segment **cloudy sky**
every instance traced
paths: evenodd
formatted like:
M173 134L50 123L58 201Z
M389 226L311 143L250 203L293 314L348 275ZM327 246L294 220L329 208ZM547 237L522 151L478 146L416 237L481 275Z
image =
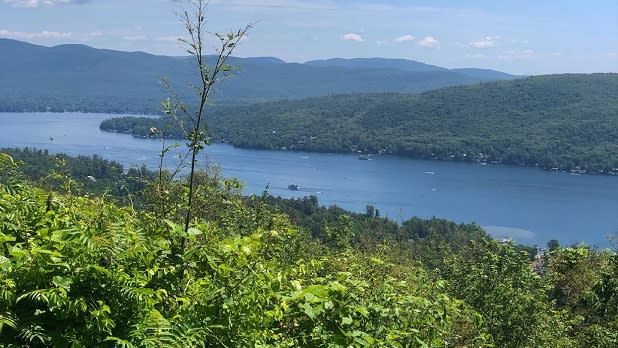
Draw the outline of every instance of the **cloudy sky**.
M208 26L211 31L226 32L249 23L257 23L237 51L238 56L273 56L293 62L336 57L381 57L410 59L452 68L461 67L478 67L495 69L518 74L618 71L618 0L567 0L553 1L531 0L452 0L360 0L211 0L208 9ZM181 55L182 51L175 38L183 34L182 26L174 13L182 8L182 0L0 0L0 36L48 46L66 43L81 43L100 48L148 52L166 55Z

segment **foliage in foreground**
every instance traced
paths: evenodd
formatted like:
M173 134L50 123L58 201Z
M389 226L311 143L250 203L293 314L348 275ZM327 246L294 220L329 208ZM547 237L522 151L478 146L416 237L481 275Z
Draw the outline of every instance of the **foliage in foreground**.
M322 215L326 222L314 237L309 229L298 228L271 206L287 207L269 197L241 197L236 181L199 173L195 214L188 232L183 229L183 197L188 189L179 182L171 182L166 193L152 192L153 183L147 183L142 208L118 207L103 194L96 198L49 192L24 181L11 157L0 154L0 345L11 347L115 347L347 347L351 346L406 347L614 347L618 342L618 257L615 252L595 251L585 247L554 249L545 256L541 274L533 273L529 254L509 244L500 244L481 238L468 245L459 240L465 236L442 221L412 221L395 233L407 232L401 240L384 238L390 224L379 219L371 208L363 216L331 214L326 208L307 207L305 215L295 215L294 220L310 219ZM310 199L291 202L289 206L311 204Z
M483 345L489 339L483 330L481 317L463 302L445 294L443 283L430 281L430 275L417 266L405 267L387 263L377 257L361 254L348 249L326 249L315 243L289 224L286 217L260 209L259 202L253 205L244 204L240 196L227 196L225 219L196 220L185 234L182 225L170 220L157 218L154 213L117 207L101 198L93 199L69 195L53 195L19 180L11 158L3 155L0 209L0 240L2 251L0 259L0 344L11 346L122 346L126 347L233 346L289 347L302 346L423 346Z

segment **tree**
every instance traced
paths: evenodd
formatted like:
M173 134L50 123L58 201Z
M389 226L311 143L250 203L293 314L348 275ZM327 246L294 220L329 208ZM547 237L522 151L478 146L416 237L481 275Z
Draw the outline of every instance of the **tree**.
M569 328L558 312L552 309L542 277L532 271L528 256L525 252L516 250L511 244L500 244L494 241L482 241L471 246L465 255L450 255L445 267L444 276L448 281L448 286L452 295L463 300L482 314L485 325L497 347L545 347L562 340L557 346L567 346L571 343L566 335Z
M560 248L560 244L558 240L553 239L549 241L548 240L547 245L548 251L551 251L549 252L556 250Z
M371 218L375 217L375 207L372 205L367 205L366 208L365 216L369 218Z
M198 154L209 144L207 133L208 128L204 121L209 103L212 89L219 81L232 73L232 67L226 62L240 41L251 28L251 24L235 32L231 32L226 35L215 33L216 43L216 58L214 63L210 65L206 63L204 53L207 33L205 26L206 3L202 0L187 0L190 10L184 10L180 16L189 37L178 40L185 45L186 52L192 56L199 75L199 84L192 87L198 99L196 106L182 101L177 93L176 94L165 79L164 84L171 95L171 99L164 101L164 113L176 120L180 120L178 114L189 121L189 128L185 128L183 122L178 122L184 134L190 157L190 168L188 182L188 192L184 222L184 231L188 231L192 216L194 194L195 188L195 177L197 158Z

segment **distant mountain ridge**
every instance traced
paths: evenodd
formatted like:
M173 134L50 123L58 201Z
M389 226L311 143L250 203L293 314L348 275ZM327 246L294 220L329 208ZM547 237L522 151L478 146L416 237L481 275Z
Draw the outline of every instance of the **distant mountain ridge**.
M449 69L441 67L411 60L401 59L369 58L353 58L349 59L339 58L331 58L333 59L307 61L304 64L315 66L328 67L341 67L351 69L393 69L414 72L439 71L444 71Z
M79 44L72 44L50 47L40 46L14 40L0 38L0 111L56 111L159 112L161 100L169 96L160 85L161 78L166 75L182 96L191 93L184 87L195 79L194 69L186 57L159 56L141 52L128 52L94 48ZM218 84L217 101L223 104L243 105L254 102L312 97L346 93L418 93L443 87L514 78L518 76L481 69L449 69L409 60L376 58L334 59L311 61L304 63L288 63L273 57L239 58L233 57L230 62L239 67L237 76Z

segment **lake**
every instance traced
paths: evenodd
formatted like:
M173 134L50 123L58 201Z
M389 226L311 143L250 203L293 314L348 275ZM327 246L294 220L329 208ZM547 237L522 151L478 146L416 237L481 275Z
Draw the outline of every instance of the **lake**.
M210 162L220 165L226 176L238 177L245 185L245 193L261 193L268 183L270 193L284 197L300 197L313 194L325 205L335 204L347 209L363 213L367 204L375 205L382 215L400 221L416 216L427 218L434 216L460 222L477 222L496 238L512 237L516 242L543 245L550 239L558 239L563 245L582 241L602 247L610 246L606 237L618 230L618 177L575 175L514 166L415 160L391 156L378 156L368 161L362 161L350 154L326 154L238 149L226 144L213 144L206 149ZM127 166L142 166L155 167L161 147L160 140L135 138L129 135L99 131L99 122L111 116L100 114L65 113L0 113L0 147L32 147L75 155L99 155ZM293 182L299 186L299 191L291 191L286 188Z

